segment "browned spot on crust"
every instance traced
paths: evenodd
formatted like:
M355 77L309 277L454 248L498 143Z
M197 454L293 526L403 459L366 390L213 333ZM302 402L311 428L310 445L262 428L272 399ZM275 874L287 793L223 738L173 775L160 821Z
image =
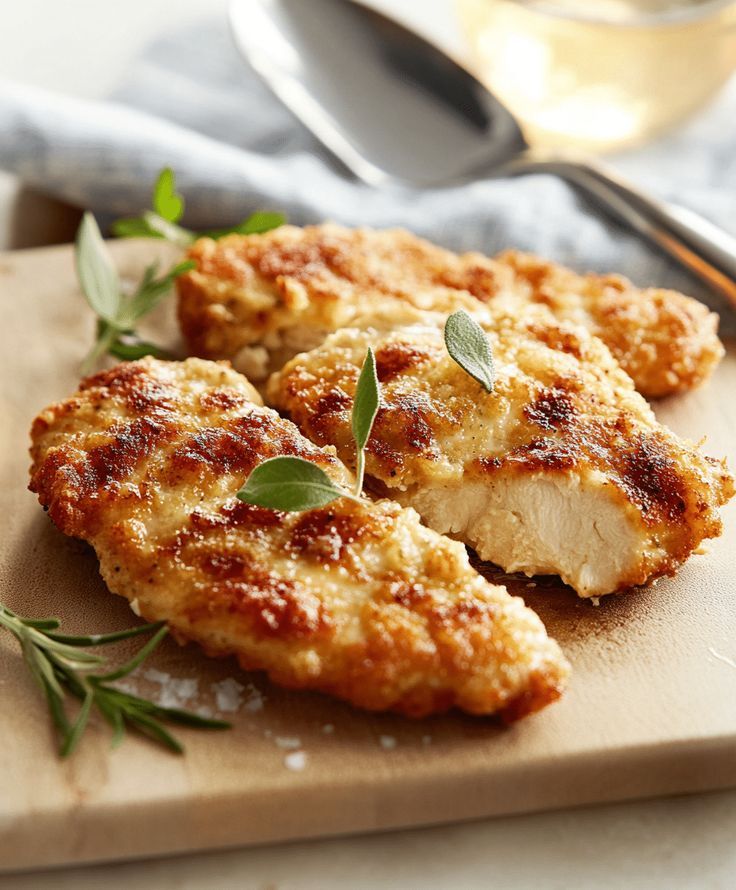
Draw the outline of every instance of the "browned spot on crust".
M510 724L546 706L549 702L559 699L563 691L561 683L557 688L551 688L545 677L544 673L541 671L531 675L529 685L522 693L511 700L500 712L500 716L504 723Z
M480 261L463 265L461 257L461 262L443 269L437 274L435 279L436 283L450 288L465 290L477 299L483 302L489 302L499 291L500 285L499 270L493 262L484 258Z
M419 366L429 360L432 354L431 350L411 345L403 341L390 342L378 350L375 355L377 377L381 383L387 382L411 368Z
M80 392L96 389L101 389L100 400L110 395L123 397L130 412L140 415L174 410L176 402L176 392L160 380L147 373L142 365L132 362L126 362L84 379L80 385Z
M201 397L200 402L202 408L207 411L225 411L246 405L249 401L243 394L231 389L218 389L206 391Z
M345 557L347 548L373 531L365 516L354 513L347 514L343 513L338 514L329 508L324 508L307 512L301 516L292 530L286 546L293 552L302 553L312 557L322 563L337 563Z
M333 463L332 459L295 433L288 432L269 415L254 412L225 422L219 427L206 427L190 437L173 452L170 459L170 465L173 472L190 471L197 468L218 473L247 474L257 465L272 456L289 455L304 457L318 463Z
M515 449L502 457L488 457L478 459L475 464L481 472L491 473L497 471L503 467L512 467L516 465L526 470L535 471L566 470L574 468L579 463L579 455L571 444L547 437L542 437L534 439L526 444Z
M254 632L269 637L284 639L301 639L315 636L329 629L331 624L320 599L297 582L291 581L266 570L242 565L238 578L232 577L217 581L202 595L199 601L186 609L187 620L193 625L204 618L225 613L233 619L244 619ZM215 575L220 574L215 562L209 564L215 567Z
M665 445L654 435L648 436L641 433L631 451L624 452L618 466L623 487L632 500L639 504L646 518L653 516L657 519L665 518L672 522L681 522L686 510L686 492L683 479L675 462L667 453Z
M249 504L236 499L222 507L217 514L203 514L196 511L191 514L190 520L192 531L199 532L223 527L244 528L252 527L259 528L277 527L282 523L286 513Z
M307 282L327 269L340 275L348 280L352 280L352 264L346 250L347 245L337 239L333 238L314 242L301 241L284 244L278 244L271 248L261 252L257 243L253 245L255 249L249 252L250 258L258 272L266 278L278 279L282 277L286 277L303 282Z
M554 325L542 325L534 323L527 326L528 331L538 340L553 350L560 351L580 359L583 354L583 348L579 335L570 329Z
M394 434L407 446L411 449L419 451L428 450L435 443L431 427L427 419L427 414L430 408L424 397L420 394L400 394L395 396L390 405L380 407L376 417L375 426L377 434L384 426L390 426L394 428Z
M552 387L542 391L533 404L525 406L523 413L527 420L546 430L552 430L568 424L578 413L573 403L570 393L564 390Z
M351 409L353 400L345 391L338 386L329 390L317 400L315 408L315 416L319 417L325 415L335 415Z
M70 463L68 452L63 448L48 456L31 482L32 490L41 494L49 489L58 470L63 467L68 484L78 498L87 498L130 475L137 465L150 455L158 445L173 437L176 431L168 424L143 417L128 424L111 428L115 438L110 442L89 450L84 459Z

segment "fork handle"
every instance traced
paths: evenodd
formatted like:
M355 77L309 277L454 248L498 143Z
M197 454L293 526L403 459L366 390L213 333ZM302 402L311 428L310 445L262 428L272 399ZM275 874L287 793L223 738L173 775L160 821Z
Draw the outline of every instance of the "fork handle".
M555 174L584 190L613 215L647 238L736 306L736 238L694 212L650 197L620 175L595 161L559 152L547 152L537 149L530 149L506 167L504 172L518 174L539 171Z

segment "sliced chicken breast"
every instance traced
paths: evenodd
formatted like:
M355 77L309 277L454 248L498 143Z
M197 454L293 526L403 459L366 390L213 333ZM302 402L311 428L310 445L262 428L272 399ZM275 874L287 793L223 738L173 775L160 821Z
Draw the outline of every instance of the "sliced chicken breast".
M286 225L263 235L229 236L217 241L202 238L188 252L198 267L177 280L180 324L192 351L205 358L228 359L257 382L297 353L315 347L329 333L350 324L359 314L406 303L418 308L447 312L461 306L470 309L479 302L497 304L514 313L531 306L542 307L554 318L580 324L603 339L643 393L654 397L691 389L706 380L722 356L724 350L717 336L717 316L697 301L677 293L655 289L640 290L619 276L578 275L559 266L513 251L492 260L478 253L457 255L401 230L353 230L329 224L300 228Z
M458 538L507 571L534 574L556 573L582 596L591 597L624 590L675 571L704 539L721 534L718 508L734 494L733 481L725 467L663 427L603 343L582 328L547 322L545 314L529 311L520 317L500 311L479 310L477 317L489 335L496 369L495 389L490 395L449 357L443 339L444 316L405 308L402 314L361 319L360 324L330 335L320 347L298 356L271 378L268 391L272 403L287 413L314 442L333 444L346 464L355 461L349 420L359 370L369 345L374 349L383 398L368 446L366 468L382 493L416 509L431 528Z
M339 499L326 507L302 513L282 513L245 504L234 497L255 465L274 455L297 455L322 467L337 484L349 485L353 479L331 450L314 446L290 423L265 407L248 382L225 365L193 359L178 364L148 359L121 365L87 379L74 396L43 411L33 423L31 487L63 533L88 541L98 553L101 573L111 591L126 597L145 619L166 621L179 641L196 640L210 655L236 655L244 669L264 670L279 685L325 691L367 709L389 709L418 717L455 706L477 714L499 713L509 721L556 700L565 684L569 666L535 614L501 587L488 583L470 567L464 547L422 526L416 513L389 501Z

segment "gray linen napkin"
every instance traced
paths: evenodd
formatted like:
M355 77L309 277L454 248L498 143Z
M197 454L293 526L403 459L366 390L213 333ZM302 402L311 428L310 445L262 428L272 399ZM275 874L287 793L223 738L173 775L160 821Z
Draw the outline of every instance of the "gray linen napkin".
M351 225L404 226L451 248L493 252L511 246L534 251L582 270L619 271L639 283L674 287L696 295L718 309L726 306L668 259L600 213L595 206L556 178L537 175L508 180L481 181L448 189L373 189L356 183L338 171L309 133L297 123L239 58L223 20L209 20L163 36L152 44L108 102L89 102L8 83L0 85L0 167L19 175L26 183L69 202L94 210L103 222L119 215L135 214L148 205L151 185L161 166L172 165L187 203L185 224L196 227L232 224L254 209L283 210L297 225L329 219ZM736 80L714 103L676 133L616 160L616 166L652 192L697 210L736 235ZM725 312L724 329L736 330L735 313Z

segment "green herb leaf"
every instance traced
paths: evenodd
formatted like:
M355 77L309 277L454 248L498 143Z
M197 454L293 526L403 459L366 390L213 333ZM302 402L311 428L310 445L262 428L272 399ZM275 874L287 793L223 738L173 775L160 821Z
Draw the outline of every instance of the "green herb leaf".
M78 275L82 290L90 306L100 318L110 322L114 321L120 306L121 298L119 278L110 258L93 215L86 211L79 227L76 240L75 257Z
M155 232L168 241L182 248L187 248L196 240L197 236L194 232L169 221L152 211L144 211L142 218L144 222Z
M82 373L88 373L106 352L122 360L134 360L149 354L164 358L169 357L167 353L154 344L142 340L135 335L134 327L141 318L152 311L171 289L174 281L180 274L195 267L194 261L188 260L177 264L160 277L156 278L157 264L151 264L146 268L136 291L128 298L122 295L119 280L105 250L96 222L91 214L85 214L77 236L77 264L81 285L90 305L98 315L97 338L82 365Z
M134 295L122 305L115 319L115 324L118 329L126 331L133 327L143 316L151 312L171 289L176 278L181 274L196 267L195 261L188 260L177 264L158 280L153 278L152 267L147 268L140 286Z
M167 632L162 622L140 626L132 629L99 635L67 635L47 632L60 627L57 619L24 619L0 602L0 626L15 636L19 643L26 664L45 695L52 721L58 732L60 756L67 757L76 749L87 725L93 707L97 709L113 729L113 746L120 744L127 724L177 753L184 751L182 745L162 726L161 720L203 729L227 729L231 725L223 721L207 719L183 710L165 708L106 684L127 675L137 668L155 648ZM79 650L79 646L101 646L134 636L151 633L155 634L132 659L116 669L93 673L105 661L101 657ZM74 721L70 722L65 707L65 699L71 695L82 703Z
M490 393L494 389L495 373L491 347L485 332L467 311L460 309L448 317L444 330L444 337L447 350L453 360Z
M185 248L199 237L209 237L218 239L228 234L257 234L269 231L282 225L287 221L283 214L269 211L257 211L235 226L220 228L197 233L177 225L183 214L184 208L184 199L177 191L174 171L168 167L161 170L154 186L152 198L152 210L147 210L139 217L122 218L113 222L110 228L113 234L120 237L147 237L162 238Z
M72 635L52 633L45 634L49 639L70 646L82 646L93 647L111 644L137 636L156 632L163 627L163 622L157 622L137 626L132 628L105 634L81 635ZM32 625L28 619L24 619L27 626L38 627L37 623ZM59 626L58 620L53 626L55 628Z
M134 361L147 356L163 359L169 359L173 358L172 354L157 345L139 338L135 335L126 333L118 336L110 345L107 350L108 354L123 361Z
M153 208L156 213L165 220L172 223L177 223L182 217L184 210L184 201L182 196L176 192L175 174L171 167L167 167L161 170L154 186L153 195Z
M322 469L313 463L298 457L286 456L279 456L267 460L257 466L249 476L244 487L236 494L239 499L249 504L287 512L297 512L321 507L340 497L350 496L348 493L337 487Z
M371 347L369 347L359 376L354 399L352 413L352 432L357 452L355 494L359 495L362 490L365 464L365 450L380 403L380 393L376 370L375 356Z
M254 213L242 222L234 226L210 230L200 233L200 237L209 237L216 240L230 234L248 235L253 234L261 234L279 227L286 223L285 215L275 212L259 211Z
M112 234L118 237L147 237L163 239L164 235L154 229L146 220L141 217L130 217L116 220L112 223L110 227Z

